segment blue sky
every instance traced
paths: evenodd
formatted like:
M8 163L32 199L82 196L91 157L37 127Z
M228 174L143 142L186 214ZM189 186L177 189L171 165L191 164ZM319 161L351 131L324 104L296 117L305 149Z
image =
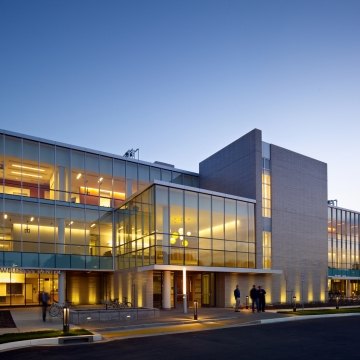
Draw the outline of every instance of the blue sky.
M360 116L360 0L139 0L126 1L120 0L0 0L0 128L122 155L130 148L140 148L140 160L169 162L185 170L197 171L200 161L254 128L263 130L263 140L324 161L328 164L329 199L338 199L339 206L360 210L360 193L358 183L360 177L359 152Z

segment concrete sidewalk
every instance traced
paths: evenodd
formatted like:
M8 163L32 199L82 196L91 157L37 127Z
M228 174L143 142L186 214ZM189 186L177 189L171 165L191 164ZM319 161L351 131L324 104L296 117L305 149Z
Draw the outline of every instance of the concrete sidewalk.
M34 331L38 331L52 329L62 329L62 319L57 318L53 318L47 315L46 323L42 321L42 311L41 307L32 307L30 308L9 308L13 319L16 325L16 328L0 328L0 334L9 333L25 332Z
M250 309L243 309L239 312L235 312L232 308L199 308L196 320L193 309L190 308L185 315L183 309L160 310L158 318L135 320L111 321L107 321L83 323L78 325L70 324L70 329L83 328L88 330L95 334L91 340L94 341L120 339L168 334L193 331L202 331L228 327L249 326L277 322L296 320L302 320L309 317L277 313L278 310L270 310L260 313L252 313ZM11 308L11 313L17 328L0 328L0 334L48 330L62 330L63 324L61 318L52 318L48 315L46 323L42 321L41 310L40 306L32 308ZM23 342L3 344L0 345L0 351L12 349L26 346L45 345L54 345L62 342L57 339L42 339ZM343 316L360 315L360 314L335 314L329 316ZM311 319L317 316L311 315ZM319 315L323 317L328 315Z
M93 331L102 332L120 329L127 329L133 327L142 327L161 326L171 324L189 323L194 322L194 309L188 308L186 315L182 308L166 310L159 310L159 317L137 320L123 318L121 321L114 321L84 322L78 325L70 324L70 328L84 328ZM41 307L29 307L27 308L8 308L11 312L16 328L0 328L0 334L47 330L62 330L63 323L61 318L53 317L47 315L46 322L42 321ZM239 324L268 319L275 319L287 317L293 316L277 313L278 309L272 309L262 313L252 313L250 309L243 308L240 312L235 312L233 308L199 308L197 315L197 322L214 321L230 321ZM73 310L85 308L75 306ZM290 311L293 309L286 309Z
M194 322L194 311L190 308L185 315L183 309L159 310L159 317L139 320L132 320L114 321L90 323L84 323L77 325L70 324L70 328L84 328L93 331L99 332L122 329L141 326L145 327ZM53 318L47 314L46 322L42 322L41 307L33 307L31 308L10 308L11 313L17 328L0 328L0 334L47 330L61 330L63 324L61 318ZM235 312L230 308L200 308L198 311L198 321L211 321L232 320L236 322L245 322L257 320L263 318L284 317L285 315L278 314L274 311L270 311L263 313L253 313L249 310L244 309L240 312Z

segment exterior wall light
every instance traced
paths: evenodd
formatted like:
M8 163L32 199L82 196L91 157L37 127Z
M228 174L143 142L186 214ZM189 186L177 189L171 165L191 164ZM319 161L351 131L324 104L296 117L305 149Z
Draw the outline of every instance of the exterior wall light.
M339 309L339 299L340 301L339 295L336 295L336 309Z
M68 306L67 307L66 303L63 309L63 331L64 333L68 333L70 328L69 321L70 310Z

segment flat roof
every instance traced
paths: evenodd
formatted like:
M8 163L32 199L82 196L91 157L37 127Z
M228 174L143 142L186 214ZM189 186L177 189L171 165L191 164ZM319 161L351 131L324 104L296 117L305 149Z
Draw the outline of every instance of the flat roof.
M244 201L253 203L257 203L255 199L246 198L224 193L218 192L213 191L201 188L193 187L185 185L176 184L164 181L159 180L155 180L154 179L153 184L160 185L162 185L174 188L196 192L215 196L219 196L236 200Z
M166 166L165 163L160 164L155 162L151 162L139 160L123 156L110 153L104 152L97 150L69 144L37 137L20 133L8 131L6 130L0 129L0 133L11 136L44 143L52 145L86 152L100 155L123 160L144 165L150 166L161 169L180 172L184 174L188 174L194 176L199 176L199 174L194 172L189 171L176 168L177 167Z

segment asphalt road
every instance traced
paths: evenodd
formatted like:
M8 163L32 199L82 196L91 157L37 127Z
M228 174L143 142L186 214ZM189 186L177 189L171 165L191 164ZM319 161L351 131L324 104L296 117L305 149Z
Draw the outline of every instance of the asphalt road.
M342 359L351 360L360 358L358 349L360 317L342 317L295 321L282 323L212 330L182 334L178 334L109 341L104 343L29 348L0 353L1 360L12 359L40 360L67 359L85 360L95 359L140 360L144 359L149 360L186 360L190 359L203 360L212 360L235 359L244 360L251 359L274 360L321 359L334 360Z

